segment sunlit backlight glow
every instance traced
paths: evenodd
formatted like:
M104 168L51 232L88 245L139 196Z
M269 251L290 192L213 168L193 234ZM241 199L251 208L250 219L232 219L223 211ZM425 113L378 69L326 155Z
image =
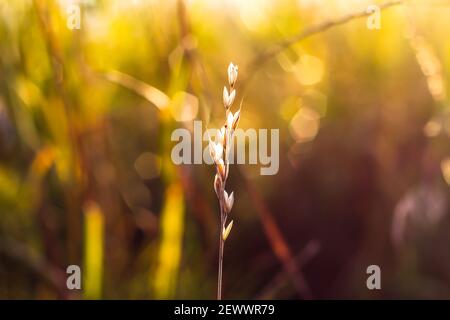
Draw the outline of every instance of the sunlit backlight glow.
M313 140L316 136L319 130L320 126L320 114L316 111L306 106L304 106L297 112L291 120L289 127L292 136L296 142L305 142Z
M199 104L198 98L195 96L186 92L178 92L173 98L169 110L173 117L177 121L184 122L191 121L197 117Z

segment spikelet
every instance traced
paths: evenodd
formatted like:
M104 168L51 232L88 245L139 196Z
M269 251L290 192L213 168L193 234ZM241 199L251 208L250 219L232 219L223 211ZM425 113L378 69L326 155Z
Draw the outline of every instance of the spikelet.
M233 224L233 219L226 228L223 228L222 233L222 239L225 241L228 237L229 234L232 228Z
M225 108L225 123L217 133L215 141L209 138L209 142L210 154L214 162L216 169L216 173L214 181L214 189L222 209L221 213L222 231L222 238L224 242L232 229L233 221L225 228L229 212L230 213L234 203L234 194L232 191L230 195L225 191L225 187L229 172L229 153L232 146L233 132L236 128L240 117L240 110L234 113L230 110L235 100L236 96L235 84L236 84L238 73L238 67L231 62L228 67L228 81L229 87L223 87L223 104Z

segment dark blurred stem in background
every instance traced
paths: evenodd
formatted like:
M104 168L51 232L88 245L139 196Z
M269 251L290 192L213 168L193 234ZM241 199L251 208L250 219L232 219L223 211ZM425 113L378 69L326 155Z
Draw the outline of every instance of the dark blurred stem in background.
M62 57L61 51L57 44L57 40L53 31L50 18L48 14L50 11L45 2L36 0L33 3L38 17L40 28L46 43L49 59L52 63L53 73L53 79L55 90L62 102L64 114L67 120L67 135L72 147L71 154L72 158L71 169L71 175L70 180L78 179L75 175L75 168L79 160L76 155L82 157L78 141L77 133L70 116L71 112L70 103L69 99L66 93L65 82L65 68ZM78 262L81 256L79 245L81 241L81 219L78 211L79 195L80 191L77 183L70 183L66 188L65 193L67 209L67 233L68 235L67 248L68 261L72 263Z
M266 285L257 296L256 299L260 300L264 300L273 299L278 291L288 282L287 279L284 267L280 272L276 274L274 278L270 281ZM300 268L304 267L307 263L317 255L320 250L320 243L316 240L310 240L306 245L294 258L293 264L294 263Z
M240 167L241 176L245 182L246 188L251 200L260 219L265 233L270 243L272 250L281 262L285 270L291 279L300 298L303 298L308 300L313 298L311 291L303 274L300 270L287 243L278 227L268 206L261 195L256 189L251 181L246 176L244 170Z

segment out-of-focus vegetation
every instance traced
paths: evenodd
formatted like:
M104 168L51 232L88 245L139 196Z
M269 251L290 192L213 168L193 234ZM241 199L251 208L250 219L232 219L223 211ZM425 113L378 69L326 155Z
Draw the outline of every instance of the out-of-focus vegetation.
M450 298L450 117L449 100L450 50L450 3L443 1L408 1L409 6L397 5L381 11L381 30L368 30L364 16L325 30L292 45L264 61L257 60L283 40L295 36L308 27L364 9L373 2L336 0L224 1L88 0L84 1L0 0L0 298L53 298L215 298L218 238L218 210L212 184L213 168L207 165L175 166L170 159L172 129L183 127L192 129L193 119L200 119L213 128L222 116L221 94L229 61L239 64L238 100L244 99L240 128L280 128L280 172L274 176L260 176L258 165L233 166L229 180L236 197L232 218L235 223L225 249L224 298ZM81 291L66 290L66 267L73 264L81 266L83 281ZM382 271L382 291L366 289L366 266L378 264ZM68 6L75 3L81 7L81 29L67 28Z

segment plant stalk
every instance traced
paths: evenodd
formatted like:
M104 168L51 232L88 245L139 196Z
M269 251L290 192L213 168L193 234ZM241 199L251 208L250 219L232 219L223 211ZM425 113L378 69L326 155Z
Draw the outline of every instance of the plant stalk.
M222 231L224 226L225 220L224 208L222 199L219 199L220 205L220 215L221 217L219 235L219 249L218 270L218 275L217 296L217 300L221 300L222 298L222 274L223 264L224 246L224 242L225 242L222 235Z

